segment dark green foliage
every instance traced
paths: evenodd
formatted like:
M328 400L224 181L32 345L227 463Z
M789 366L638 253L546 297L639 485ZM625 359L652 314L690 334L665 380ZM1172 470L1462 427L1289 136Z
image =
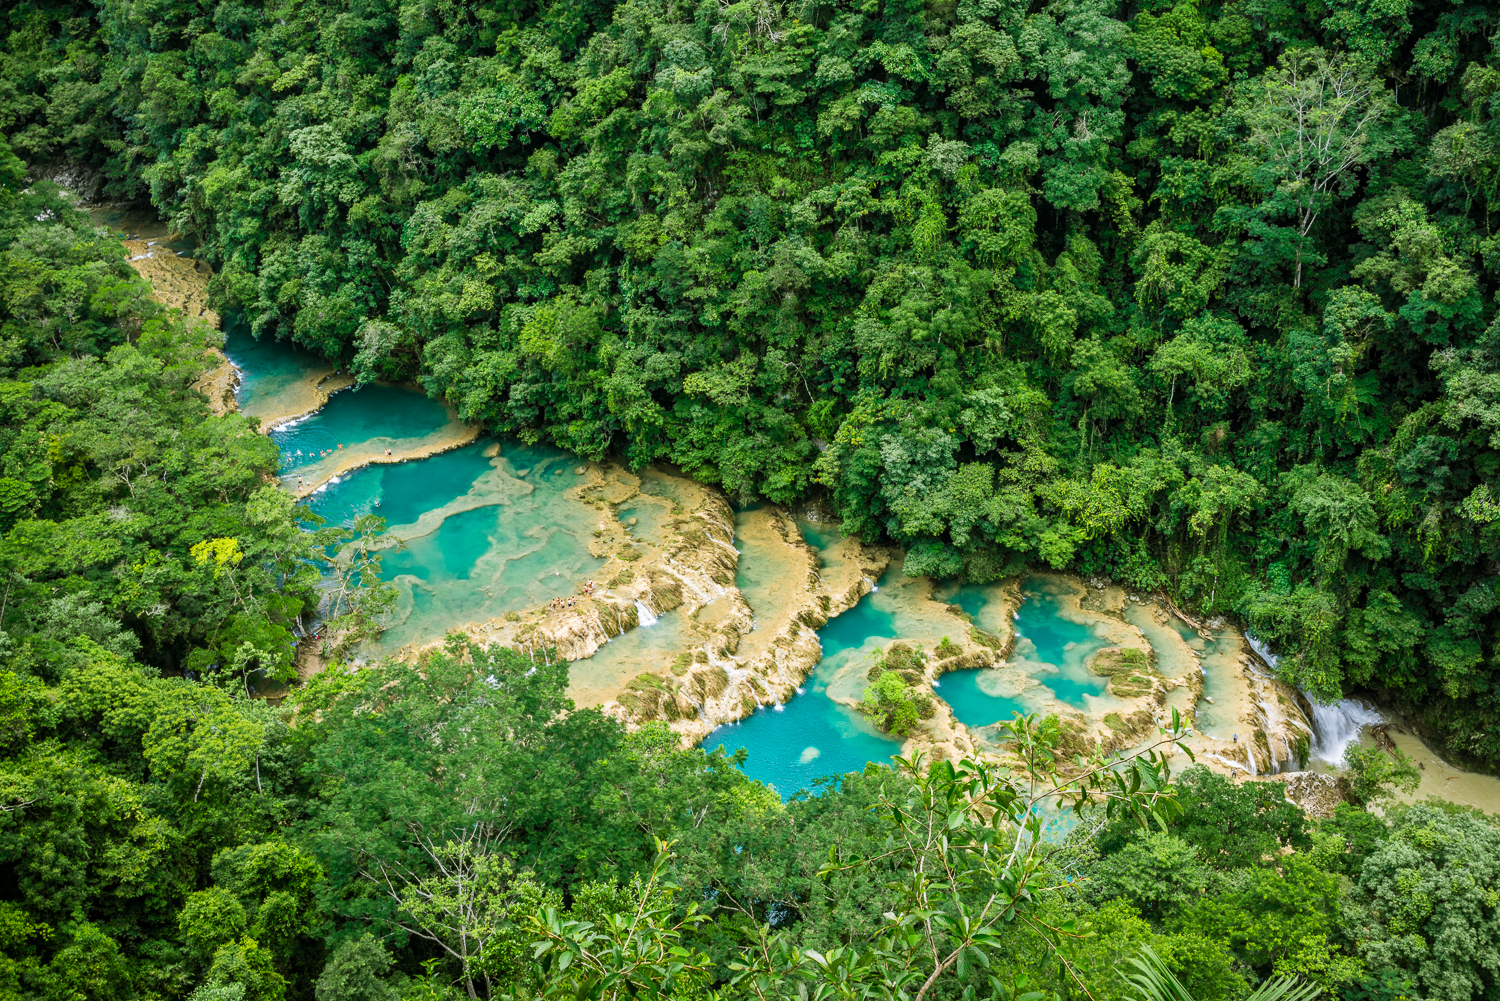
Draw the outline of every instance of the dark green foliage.
M1184 771L1178 780L1184 806L1183 815L1172 822L1170 832L1194 848L1194 856L1213 869L1238 869L1262 863L1284 847L1302 849L1312 847L1306 818L1300 808L1286 800L1282 784L1270 782L1234 782L1199 765ZM1130 842L1131 827L1117 822L1101 834L1101 844L1107 852L1120 851Z
M315 1001L397 1001L399 996L383 978L389 973L392 963L390 955L375 937L367 933L357 938L351 938L334 951L315 985Z
M976 2L676 5L654 0L536 5L36 0L0 9L0 951L0 994L42 1000L334 1001L450 998L454 983L523 992L539 988L521 918L550 909L592 923L648 902L654 914L706 908L686 943L711 957L723 988L746 945L773 924L832 964L873 940L922 882L891 859L883 801L925 817L918 781L876 768L789 804L658 726L635 733L565 700L565 671L458 644L423 664L328 672L282 707L247 698L253 671L286 677L300 617L318 604L318 553L344 530L303 537L296 505L266 484L275 449L240 417L212 418L191 388L210 340L156 305L123 259L47 177L92 195L148 201L199 242L218 306L347 364L364 380L415 380L493 430L639 464L666 459L742 501L821 495L853 533L902 545L908 572L992 582L1035 563L1105 575L1213 613L1237 613L1281 654L1284 675L1320 697L1361 686L1410 704L1462 754L1500 761L1495 677L1500 523L1494 210L1500 206L1500 88L1495 9L1481 4ZM1055 853L1035 918L994 932L994 968L958 962L926 997L1122 994L1121 962L1149 944L1199 1000L1239 1001L1262 976L1300 974L1349 1001L1420 995L1454 1001L1493 991L1494 827L1481 817L1416 807L1383 820L1346 806L1313 834L1275 785L1226 781L1198 769L1181 776L1182 812L1149 837L1119 823ZM894 651L871 704L891 729L918 725L911 653ZM1314 98L1338 157L1304 143L1290 108ZM435 921L462 911L488 952L457 958ZM659 839L673 841L672 891L644 889ZM382 596L363 588L341 608L367 620ZM474 865L475 881L444 882L447 864Z
M337 8L322 4L110 3L97 11L55 1L7 10L0 128L31 167L151 203L202 242L218 305L347 363L364 379L414 379L490 428L590 455L671 461L738 498L786 501L822 488L852 532L905 545L907 572L988 582L1033 561L1108 575L1214 612L1236 611L1281 652L1286 676L1323 698L1361 685L1410 702L1463 754L1500 761L1500 709L1493 702L1496 548L1493 246L1500 68L1487 46L1495 11L1430 2L1293 6L974 3L682 6L656 0L501 7ZM107 341L116 262L86 279L88 312L37 310L23 268L49 251L23 232L10 255L9 307L30 324L5 344ZM0 503L24 509L36 482L22 469ZM1312 107L1325 144L1311 143L1295 108Z
M1226 944L1239 960L1265 974L1273 971L1305 974L1330 985L1347 983L1359 972L1359 964L1342 954L1337 942L1340 934L1340 876L1318 869L1305 853L1295 853L1278 860L1276 865L1242 870L1223 882L1219 890L1184 910L1173 925Z
M1496 862L1500 834L1489 818L1463 810L1446 811L1423 805L1395 810L1391 836L1373 849L1365 859L1351 901L1348 923L1361 953L1374 969L1394 968L1427 996L1460 1001L1484 994L1489 988L1488 959L1495 948L1494 926L1486 917L1500 891Z
M937 710L932 697L916 686L921 682L925 668L925 655L920 647L913 649L905 643L894 643L890 648L875 651L866 675L872 684L864 690L856 708L884 731L903 738L911 735L921 719L932 718Z
M1334 815L1318 825L1319 833L1336 837L1342 842L1342 850L1336 862L1338 868L1356 879L1363 861L1370 852L1389 835L1390 826L1382 817L1346 803L1341 803L1335 809Z
M1202 850L1180 838L1156 832L1149 833L1137 831L1119 849L1102 859L1094 871L1088 890L1091 897L1100 900L1120 898L1128 900L1149 920L1160 922L1175 918L1217 884L1215 875L1204 862Z
M1258 22L1235 7L1151 9L1126 22L1110 9L1061 9L1028 21L1022 8L849 9L696 14L645 6L368 16L328 31L317 8L107 10L98 37L60 12L19 8L13 38L32 45L9 73L27 155L92 161L120 191L148 181L157 204L203 237L223 302L243 306L258 324L353 361L365 377L418 376L471 417L594 455L622 449L636 462L667 457L741 495L786 500L808 488L817 438L831 445L815 465L850 526L912 544L908 570L983 579L1017 555L1158 582L1204 607L1240 606L1290 653L1298 679L1324 693L1377 678L1370 665L1408 658L1438 678L1400 677L1418 699L1467 695L1486 631L1442 612L1478 578L1428 573L1434 539L1454 566L1485 539L1483 416L1465 403L1485 374L1482 251L1490 69L1450 28L1422 15L1387 21L1351 9L1323 19ZM1376 82L1355 108L1357 154L1342 172L1286 145L1277 96L1296 91L1293 72ZM1395 60L1454 89L1425 119L1398 106L1362 60ZM1274 61L1288 36L1337 47L1375 32L1388 46ZM1427 175L1410 177L1365 165L1427 146ZM1402 381L1435 349L1439 379ZM1441 634L1406 643L1391 617ZM1284 541L1287 529L1327 543L1313 549Z

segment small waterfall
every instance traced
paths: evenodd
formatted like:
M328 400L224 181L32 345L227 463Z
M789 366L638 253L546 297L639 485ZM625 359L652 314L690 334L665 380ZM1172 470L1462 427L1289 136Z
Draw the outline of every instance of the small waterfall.
M1351 699L1346 699L1331 705L1320 705L1310 698L1313 728L1312 756L1328 764L1341 767L1348 744L1360 739L1364 727L1384 722L1384 717L1377 711Z
M634 604L638 612L639 626L648 628L657 624L658 620L658 616L645 604L641 600L636 600Z
M1352 699L1346 699L1331 705L1321 705L1306 692L1301 692L1311 710L1310 719L1312 728L1310 748L1310 757L1336 767L1341 767L1348 744L1359 740L1365 727L1385 722L1384 717L1376 710ZM1278 658L1264 642L1247 632L1243 635L1247 643L1274 671L1278 665Z
M1269 650L1268 646L1246 631L1244 637L1249 646L1274 670L1278 664L1278 657Z
M1207 758L1212 758L1220 762L1231 769L1243 771L1246 770L1244 764L1237 761L1233 761L1221 755L1205 751L1200 753L1198 757Z

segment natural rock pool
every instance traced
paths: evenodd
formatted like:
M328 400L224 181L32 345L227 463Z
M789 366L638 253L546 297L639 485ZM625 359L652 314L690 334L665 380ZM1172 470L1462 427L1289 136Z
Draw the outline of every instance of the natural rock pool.
M368 465L338 478L308 498L313 511L335 523L362 513L376 513L386 518L388 535L403 542L406 548L385 553L383 575L399 586L398 606L377 644L378 652L387 653L442 637L448 631L569 596L603 564L589 553L588 538L596 513L568 494L575 483L575 462L558 450L480 440L444 453L403 463ZM329 410L344 396L359 394L349 390L331 399Z
M863 546L826 522L795 520L768 506L733 511L716 492L662 470L629 471L579 460L556 449L476 436L447 406L405 386L362 386L284 342L254 339L232 324L224 353L238 370L237 405L264 422L282 452L282 485L331 523L373 512L385 517L394 546L385 554L383 575L398 586L399 600L380 637L359 654L410 657L454 630L528 652L551 651L572 661L570 693L580 706L597 705L629 722L664 718L687 742L748 752L745 771L790 796L817 780L917 751L950 756L997 748L1002 722L1019 713L1057 713L1082 741L1138 742L1177 707L1204 733L1194 750L1223 769L1254 775L1295 766L1299 736L1310 729L1301 710L1269 676L1253 676L1246 649L1232 629L1199 629L1116 588L1089 588L1075 578L1036 574L1017 584L945 587L889 569L900 555ZM940 711L922 737L903 742L879 732L852 708L867 685L872 655L898 641L916 649Z
M401 599L383 634L363 654L410 657L453 630L529 652L555 650L572 661L570 695L631 722L664 718L685 742L750 751L745 770L789 796L818 779L918 751L949 756L995 749L998 723L1018 712L1055 713L1077 738L1126 749L1176 709L1194 724L1197 760L1248 777L1300 767L1304 757L1327 769L1383 715L1357 702L1317 707L1271 676L1272 656L1223 623L1191 624L1161 602L1072 577L1038 574L1018 583L944 588L888 570L902 555L843 538L834 526L758 506L734 512L717 492L663 470L630 471L580 461L558 450L477 437L449 408L410 387L375 385L354 388L353 378L286 341L251 338L247 326L229 317L223 364L197 382L215 413L234 408L261 420L283 455L282 485L332 522L379 512L403 547L386 553L384 574L398 585ZM904 744L874 729L851 708L866 686L871 654L896 642L916 647L939 712ZM209 267L175 252L185 246L158 221L90 211L124 239L133 266L152 283L157 299L215 327L221 319L206 307ZM1387 735L1424 766L1418 798L1431 795L1492 810L1500 805L1500 779L1457 770L1394 724Z
M263 430L271 430L284 422L311 414L327 401L332 390L348 386L353 380L335 377L335 368L307 350L284 340L253 337L247 323L232 314L226 321L224 353L237 370L239 378L234 394L238 411L261 420Z

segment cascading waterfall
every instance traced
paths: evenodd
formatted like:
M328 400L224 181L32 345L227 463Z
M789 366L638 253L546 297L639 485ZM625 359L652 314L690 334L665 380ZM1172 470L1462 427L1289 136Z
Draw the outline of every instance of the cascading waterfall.
M1252 635L1246 632L1244 637L1249 646L1273 669L1277 667L1278 659L1276 655L1271 652L1267 646Z
M1310 750L1312 757L1327 764L1342 767L1348 744L1359 740L1365 727L1385 722L1384 716L1376 710L1353 699L1346 699L1330 705L1322 705L1306 693L1302 692L1311 709L1312 737ZM1246 632L1245 638L1251 648L1273 668L1277 667L1278 659L1265 644Z
M1293 747L1285 724L1302 725L1295 717L1289 719L1283 716L1277 708L1263 700L1257 700L1256 705L1260 713L1263 728L1268 736L1268 748L1271 753L1271 773L1294 770L1298 767L1295 751Z
M638 613L638 625L643 628L648 628L657 624L658 620L658 616L645 603L637 599L634 603Z
M1352 699L1346 699L1331 705L1320 705L1310 699L1314 736L1311 748L1313 757L1330 765L1342 766L1345 753L1349 744L1359 739L1365 727L1386 722L1378 711Z

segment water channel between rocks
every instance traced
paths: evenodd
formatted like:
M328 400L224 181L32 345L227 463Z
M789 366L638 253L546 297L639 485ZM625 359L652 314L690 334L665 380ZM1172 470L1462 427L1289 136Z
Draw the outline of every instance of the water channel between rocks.
M845 586L873 565L832 526L754 508L739 511L729 525L703 487L661 471L602 470L557 450L477 437L448 407L409 387L354 385L353 378L290 342L253 338L244 322L228 316L224 365L198 383L217 414L227 406L259 419L283 453L282 484L331 522L378 512L399 544L385 556L384 575L398 585L399 605L369 655L407 654L456 630L531 651L560 637L571 645L570 695L581 705L615 705L633 678L682 675L690 653L734 637L729 675L749 675L743 664L779 664L807 612L809 558L813 579ZM1155 603L1058 575L1033 575L1014 594L1005 585L941 587L891 571L863 598L845 597L816 635L822 655L795 693L707 734L702 747L747 748L746 772L788 794L901 751L900 742L874 729L851 708L866 686L871 653L897 639L934 655L945 636L959 643L964 655L929 668L924 679L977 749L998 737L996 724L1018 713L1054 712L1102 738L1115 728L1116 745L1176 709L1194 720L1198 758L1241 776L1291 767L1299 730L1309 739L1313 768L1338 766L1346 746L1388 720L1377 709L1352 701L1321 707L1292 696L1248 655L1247 641L1230 627L1198 628ZM159 300L215 327L221 319L206 307L209 267L177 252L191 245L148 216L95 206L89 214L124 240L132 265L150 282ZM1420 788L1405 800L1435 797L1488 810L1500 809L1500 779L1455 769L1398 723L1388 727L1391 741L1423 766ZM738 550L732 588L711 558L716 546ZM684 562L684 537L711 552L695 569ZM950 749L964 750L964 737L949 726ZM582 587L607 568L614 578Z
M386 630L366 654L389 654L432 642L451 630L569 599L605 562L589 548L600 513L573 490L585 468L560 450L490 439L476 440L447 407L410 388L378 385L359 387L285 342L253 340L242 326L231 325L225 351L240 373L240 409L267 422L283 456L283 485L304 496L315 513L337 523L368 512L382 515L401 547L385 554L384 575L398 586L399 601ZM1001 737L996 724L1018 713L1073 712L1095 719L1116 719L1126 706L1089 662L1103 649L1130 642L1124 631L1135 631L1151 652L1155 673L1172 684L1163 706L1196 711L1197 730L1217 743L1247 739L1258 702L1246 686L1245 647L1232 629L1198 630L1157 607L1116 595L1107 615L1084 606L1091 599L1077 579L1042 574L1025 579L1016 603L1000 584L941 587L890 570L865 597L817 631L823 655L793 698L756 708L746 719L717 727L701 742L704 749L747 750L744 771L787 796L816 788L817 780L890 760L903 743L877 730L855 711L873 652L897 640L933 652L946 636L959 641L964 618L987 637L1014 636L1007 656L992 666L954 670L932 680L932 690L984 744ZM626 628L570 668L570 693L580 705L605 704L642 672L667 675L728 611L722 599L658 614L639 602L635 628ZM772 624L794 614L799 570L768 511L754 507L735 514L736 586L753 616L738 653L741 660L767 651ZM611 511L621 533L646 545L664 543L694 484L649 470ZM1500 781L1453 770L1409 735L1410 751L1428 765L1420 794L1493 807L1500 802ZM825 573L847 557L836 527L799 520L794 531L815 550ZM1254 771L1254 754L1236 757L1221 748L1207 756L1232 770ZM1354 730L1373 720L1345 707Z

